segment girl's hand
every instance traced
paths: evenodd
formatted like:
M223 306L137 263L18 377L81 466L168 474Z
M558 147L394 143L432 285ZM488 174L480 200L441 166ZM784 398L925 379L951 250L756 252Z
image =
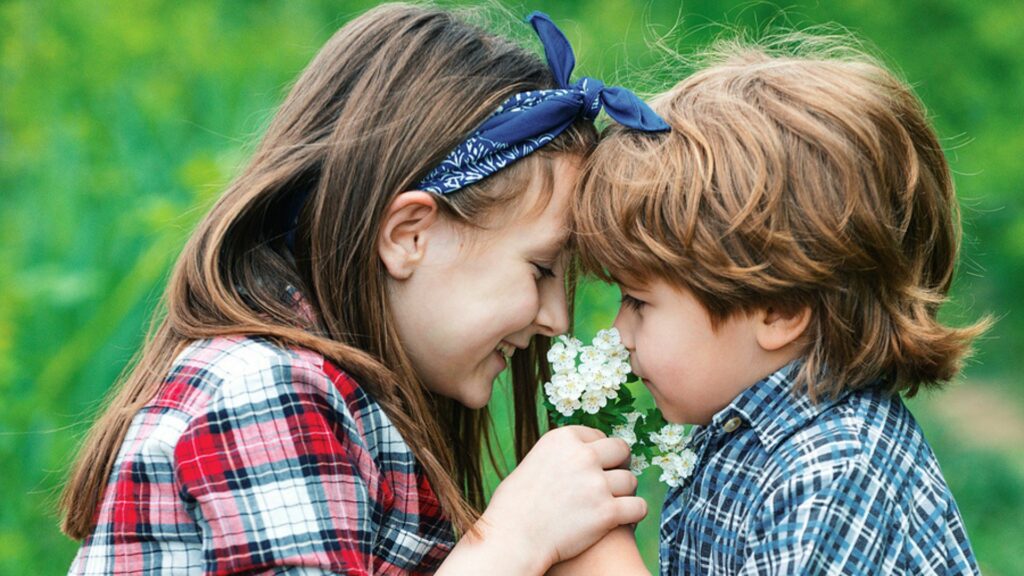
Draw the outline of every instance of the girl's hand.
M608 438L600 431L580 426L571 426L553 430L544 435L523 461L497 488L488 507L471 533L464 536L437 574L453 574L463 572L455 566L488 566L488 573L541 574L555 563L577 556L616 526L638 522L646 515L647 507L643 499L633 496L638 481L628 470L619 469L629 458L629 446L620 439Z

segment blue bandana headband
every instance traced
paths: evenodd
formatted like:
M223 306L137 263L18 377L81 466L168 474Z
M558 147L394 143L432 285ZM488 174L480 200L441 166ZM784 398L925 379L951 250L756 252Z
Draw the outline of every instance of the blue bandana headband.
M623 87L606 86L600 80L585 77L570 85L570 76L575 66L575 57L568 39L546 14L535 11L526 18L538 35L543 45L548 64L559 88L521 92L510 97L475 131L422 180L416 185L416 189L442 194L451 193L482 180L535 151L557 137L580 117L592 121L603 107L612 119L627 127L647 132L667 132L671 128L636 95Z
M646 132L667 132L671 128L634 93L622 87L606 86L599 80L585 76L570 86L570 76L575 66L575 57L568 39L546 14L534 11L527 18L542 42L549 67L559 88L518 93L505 100L492 115L422 180L414 188L443 195L451 193L482 180L539 149L563 132L580 117L592 121L603 107L611 118L624 126ZM306 195L291 199L286 210L288 226L285 232L285 242L293 249L298 216Z

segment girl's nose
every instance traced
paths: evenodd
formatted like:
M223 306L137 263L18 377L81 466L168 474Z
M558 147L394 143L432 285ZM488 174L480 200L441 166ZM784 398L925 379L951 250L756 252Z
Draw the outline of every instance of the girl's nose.
M569 328L569 322L566 293L563 286L556 282L550 282L540 290L540 305L535 323L538 327L539 333L551 337L566 333Z

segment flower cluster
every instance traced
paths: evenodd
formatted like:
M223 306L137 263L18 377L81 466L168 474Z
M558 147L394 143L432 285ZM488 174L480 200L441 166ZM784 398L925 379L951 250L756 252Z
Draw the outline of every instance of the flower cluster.
M668 424L655 408L641 414L634 406L635 399L626 384L630 373L628 352L622 345L618 331L613 328L599 331L588 347L572 336L559 336L548 352L548 359L553 371L552 379L544 385L545 405L554 423L559 426L577 424L593 427L624 440L631 448L631 470L638 475L653 464L663 470L659 480L671 486L677 486L691 474L697 457L688 447L689 436L682 425Z
M627 352L622 346L617 329L599 331L591 346L584 346L578 339L562 336L550 347L548 358L554 373L550 382L545 384L545 392L557 411L568 418L577 410L593 415L607 406L609 400L614 400L618 395L621 385L625 383L630 372ZM577 354L580 362L577 367Z

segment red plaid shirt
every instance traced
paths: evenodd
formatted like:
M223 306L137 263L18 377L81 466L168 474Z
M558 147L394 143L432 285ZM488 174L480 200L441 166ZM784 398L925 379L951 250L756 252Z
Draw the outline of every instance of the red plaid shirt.
M349 575L432 573L454 545L452 529L412 452L378 405L350 377L312 351L283 349L261 338L225 337L193 343L178 357L159 394L135 416L119 454L96 519L96 529L83 543L68 573L72 574L172 573L249 574L310 574L337 573Z

